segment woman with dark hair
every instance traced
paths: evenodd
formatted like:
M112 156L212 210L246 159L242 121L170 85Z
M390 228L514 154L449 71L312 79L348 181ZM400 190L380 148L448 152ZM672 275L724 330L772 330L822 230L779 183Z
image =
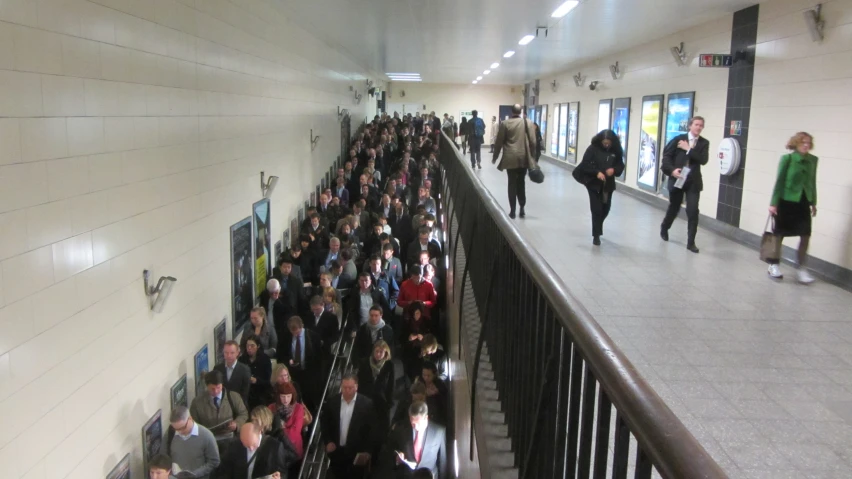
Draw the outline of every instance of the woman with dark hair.
M251 373L248 401L248 409L250 410L259 405L262 405L269 394L272 366L270 358L263 352L261 339L256 335L253 334L245 340L245 352L239 357L239 361L249 366Z
M459 125L459 135L461 139L461 144L463 151L463 155L466 155L467 145L468 125L468 121L466 117L462 115L461 121Z
M620 176L624 169L623 152L618 135L613 130L603 130L592 138L591 143L585 152L582 160L573 172L573 177L587 188L592 218L593 245L600 245L600 238L603 234L603 223L608 215L611 208L612 193L616 187L615 177Z
M448 396L448 389L444 381L440 378L435 364L427 361L423 361L420 376L415 380L425 385L426 389L426 402L429 409L431 418L433 414L436 422L443 424L446 417L446 412Z
M405 308L404 320L402 330L402 336L403 340L402 344L404 369L407 377L413 378L419 375L421 371L419 357L421 349L421 344L425 335L431 333L430 322L424 315L425 308L423 301L414 301Z
M781 157L768 212L775 218L774 234L779 237L775 258L780 258L781 243L784 237L799 236L800 241L797 253L798 264L797 279L801 284L810 284L815 280L806 269L807 255L812 228L812 219L817 213L817 197L816 174L818 158L810 153L813 146L813 136L805 132L797 132L788 142L786 147L791 152ZM770 278L779 280L783 278L779 265L779 259L769 261L768 274Z

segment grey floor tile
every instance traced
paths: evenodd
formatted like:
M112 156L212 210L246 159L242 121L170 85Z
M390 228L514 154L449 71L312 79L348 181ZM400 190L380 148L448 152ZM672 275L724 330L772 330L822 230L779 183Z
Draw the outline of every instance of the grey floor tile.
M852 477L850 423L852 388L852 293L819 281L807 288L790 281L770 282L754 250L702 230L699 234L700 255L685 251L685 221L678 219L671 231L671 243L660 242L657 227L664 213L638 200L615 193L601 247L591 245L587 194L564 169L542 162L548 180L542 185L527 185L527 218L514 220L522 235L532 242L577 297L628 356L696 435L732 478L763 479ZM506 174L488 168L475 171L505 210ZM789 278L793 271L781 266Z

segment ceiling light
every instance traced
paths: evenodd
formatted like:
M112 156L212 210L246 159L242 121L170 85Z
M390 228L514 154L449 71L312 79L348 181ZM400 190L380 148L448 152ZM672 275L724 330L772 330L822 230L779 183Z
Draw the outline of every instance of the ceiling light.
M490 65L490 69L494 69L498 68L500 64L496 62Z
M482 80L483 77L482 76L478 76L476 79L477 81Z
M511 50L504 53L503 57L505 58L509 58L513 56L515 53L515 52Z
M487 75L491 73L491 70L485 70L483 73L483 75Z
M403 81L418 82L422 81L419 73L385 73L391 80L405 82Z
M519 45L526 45L532 41L535 37L534 35L526 35L519 41Z
M552 13L551 18L561 18L575 8L579 3L579 1L574 0L570 0L565 2L561 5Z
M479 81L475 80L471 82L474 84L477 84L478 82Z
M405 82L420 82L423 80L419 78L406 78L402 77L404 78L391 78L392 81Z

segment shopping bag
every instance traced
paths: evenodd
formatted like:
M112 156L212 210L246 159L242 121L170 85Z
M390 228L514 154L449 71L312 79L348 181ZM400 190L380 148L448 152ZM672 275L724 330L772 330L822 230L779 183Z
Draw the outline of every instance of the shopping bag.
M774 234L775 224L774 218L770 215L765 226L761 240L759 256L762 261L777 263L780 259L780 245L781 237Z

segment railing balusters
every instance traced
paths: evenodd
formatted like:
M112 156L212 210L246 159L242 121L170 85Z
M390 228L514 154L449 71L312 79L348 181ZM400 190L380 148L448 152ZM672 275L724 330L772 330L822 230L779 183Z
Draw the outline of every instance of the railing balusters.
M613 461L613 470L612 479L626 479L629 455L630 437L630 432L620 412L617 412L616 416L615 431Z
M636 461L634 479L650 479L651 475L652 465L649 459L645 453L643 448L641 446L637 448Z
M592 438L595 403L596 381L587 362L584 368L584 387L582 409L581 426L578 459L578 473L577 477L581 479L588 479L590 472L592 449Z
M576 477L578 446L579 412L580 405L581 391L582 359L576 344L572 344L572 346L570 391L569 394L569 406L568 427L567 431L568 437L568 477L572 478Z
M603 388L599 388L598 407L594 466L593 479L605 479L606 474L609 450L608 451L611 414L611 404Z

